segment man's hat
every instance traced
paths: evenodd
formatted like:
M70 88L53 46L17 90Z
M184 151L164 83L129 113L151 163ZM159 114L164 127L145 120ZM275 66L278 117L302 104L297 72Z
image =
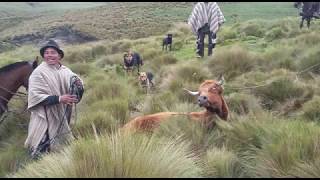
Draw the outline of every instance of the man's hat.
M61 50L58 44L53 40L50 40L46 43L48 44L46 44L40 49L40 53L42 57L44 57L44 53L47 48L54 48L60 55L62 59L64 57L64 53L63 50Z

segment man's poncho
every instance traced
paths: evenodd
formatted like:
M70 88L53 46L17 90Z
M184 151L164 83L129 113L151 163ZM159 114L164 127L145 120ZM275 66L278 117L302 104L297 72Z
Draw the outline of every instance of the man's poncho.
M49 139L52 140L54 139L53 144L50 143L51 150L55 150L59 144L63 143L64 141L73 137L71 133L69 125L66 118L66 105L61 103L55 105L51 105L46 107L47 115L46 119L45 107L38 103L40 103L44 100L49 96L54 95L60 96L69 93L70 83L70 78L73 76L77 76L70 69L64 66L59 67L42 62L38 67L34 70L29 79L28 102L28 108L31 112L30 121L28 131L28 136L25 142L25 147L27 147L34 151L35 151L45 134L48 128Z
M198 2L195 6L188 20L188 24L191 25L192 30L195 35L197 35L199 29L205 25L207 22L210 27L210 31L216 34L218 32L219 28L225 21L225 19L217 3L215 2L210 2L206 3L202 2Z

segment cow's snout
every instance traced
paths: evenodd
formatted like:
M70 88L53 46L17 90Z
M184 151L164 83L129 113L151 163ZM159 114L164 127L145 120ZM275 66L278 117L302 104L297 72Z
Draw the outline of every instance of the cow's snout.
M201 107L207 104L208 102L208 98L205 96L198 96L198 103L200 107Z

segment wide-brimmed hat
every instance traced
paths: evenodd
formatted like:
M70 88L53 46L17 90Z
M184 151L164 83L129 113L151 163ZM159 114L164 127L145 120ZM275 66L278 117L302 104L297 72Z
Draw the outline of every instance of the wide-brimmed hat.
M40 54L43 58L44 57L44 53L47 48L54 48L60 55L62 59L64 57L64 53L62 49L60 49L59 45L53 40L49 40L40 50Z

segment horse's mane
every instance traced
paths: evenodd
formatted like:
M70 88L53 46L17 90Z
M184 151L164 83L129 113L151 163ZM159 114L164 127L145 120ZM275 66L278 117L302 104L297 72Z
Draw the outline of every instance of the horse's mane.
M0 73L6 72L17 68L25 65L29 62L25 61L21 61L23 62L18 62L7 65L1 68L0 69Z

